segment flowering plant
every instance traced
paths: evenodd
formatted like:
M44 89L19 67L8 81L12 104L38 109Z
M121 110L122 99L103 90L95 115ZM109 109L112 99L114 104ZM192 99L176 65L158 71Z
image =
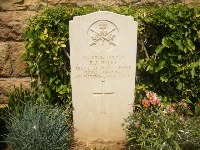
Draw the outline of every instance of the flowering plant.
M156 149L154 150L161 149L187 149L188 147L196 149L200 148L200 124L198 123L199 119L192 116L190 108L186 102L173 103L169 104L163 104L161 100L156 93L150 91L146 93L146 98L135 102L133 111L127 119L125 119L126 123L126 127L125 129L126 133L129 143L129 149Z
M159 106L160 104L160 99L158 98L156 93L149 91L148 93L147 91L146 97L147 95L147 99L141 101L143 107L147 107L146 108L150 106L150 105L155 106Z

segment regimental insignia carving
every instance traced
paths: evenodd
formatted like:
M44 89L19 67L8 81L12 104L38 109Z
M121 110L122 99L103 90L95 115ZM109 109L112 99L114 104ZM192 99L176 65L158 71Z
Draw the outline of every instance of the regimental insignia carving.
M112 50L117 46L118 42L118 32L119 32L117 27L116 26L116 25L109 21L105 20L101 20L94 23L89 27L88 32L88 40L89 44L92 48L94 50L98 52L108 52Z

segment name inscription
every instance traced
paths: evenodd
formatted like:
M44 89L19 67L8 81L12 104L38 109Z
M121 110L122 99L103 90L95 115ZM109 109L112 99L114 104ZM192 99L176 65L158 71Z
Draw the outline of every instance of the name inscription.
M77 64L75 68L75 78L94 78L98 79L113 78L129 78L134 77L133 73L133 67L129 65L126 65L124 56L116 55L118 56L83 56L82 58L82 62L81 64ZM82 65L83 64L85 65Z

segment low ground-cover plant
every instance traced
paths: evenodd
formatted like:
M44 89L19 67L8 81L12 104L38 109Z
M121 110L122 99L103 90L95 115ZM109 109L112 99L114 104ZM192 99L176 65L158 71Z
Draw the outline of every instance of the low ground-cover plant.
M151 149L158 150L162 149L165 150L171 150L178 149L176 150L185 149L191 149L195 150L200 148L200 127L199 118L192 115L190 108L187 103L183 102L175 103L164 105L162 104L160 98L155 94L157 93L149 92L147 94L147 98L140 101L136 101L134 107L133 113L126 119L127 126L125 132L126 130L127 137L130 145L130 149L147 150L153 150Z
M7 134L6 124L4 118L2 117L6 115L5 114L4 108L1 108L0 106L0 149L4 149L8 146L7 145L4 139L4 135Z
M65 150L63 149L69 150L71 141L73 137L72 126L71 114L66 111L61 110L57 108L50 108L43 105L32 105L31 103L27 103L21 112L17 114L9 113L7 123L7 127L9 132L6 136L6 141L9 147L14 150Z
M45 94L41 93L36 93L36 91L31 89L32 90L27 90L23 89L22 85L18 88L16 87L12 90L10 90L8 101L8 107L1 109L0 113L0 117L6 124L8 132L5 132L0 135L2 138L2 142L6 143L11 149L16 150L29 150L27 149L36 150L53 150L58 149L56 150L70 149L71 142L73 138L72 117L72 109L66 106L62 107L56 106L49 102L49 100L45 99ZM38 91L41 92L41 90Z
M5 138L4 138L7 133L8 135L8 132L6 127L6 123L9 119L10 115L8 115L8 111L11 114L16 116L23 112L23 110L25 107L26 103L30 103L35 104L36 100L33 95L32 95L30 90L23 89L21 84L20 87L14 87L14 89L9 91L9 97L7 101L8 102L8 106L3 108L0 108L0 128L1 126L0 132L0 144L2 147L0 146L0 149L3 149L3 146L5 149L6 145Z

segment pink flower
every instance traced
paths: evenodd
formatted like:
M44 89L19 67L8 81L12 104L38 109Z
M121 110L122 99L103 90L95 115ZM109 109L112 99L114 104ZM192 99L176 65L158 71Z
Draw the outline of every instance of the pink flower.
M133 113L135 110L135 105L133 105Z
M187 107L187 103L183 103L183 105L182 103L183 107Z
M179 121L184 121L184 118L183 117L179 117Z
M178 106L177 103L173 103L170 105L174 108L176 108Z
M155 105L159 105L160 104L160 100L157 96L156 93L155 93L151 91L149 91L149 93L148 91L146 95L147 97L150 101L151 104L155 106Z
M148 100L142 100L142 103L143 107L147 107L146 108L150 106L150 101Z
M174 112L174 108L173 107L169 105L169 106L166 107L166 112L169 114Z
M151 104L155 106L160 104L160 99L158 97L154 96L152 100L150 100Z
M136 128L138 129L140 126L139 122L136 122L135 125Z
M198 102L198 106L200 107L200 102Z
M146 97L147 95L147 99L152 100L154 96L155 97L156 97L156 93L155 93L151 91L149 91L148 93L147 91Z

